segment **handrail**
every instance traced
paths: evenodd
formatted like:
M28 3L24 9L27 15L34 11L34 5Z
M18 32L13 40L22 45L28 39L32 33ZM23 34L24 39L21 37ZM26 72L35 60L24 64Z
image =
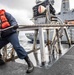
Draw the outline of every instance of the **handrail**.
M19 25L19 30L21 28L34 27L74 27L74 24L35 24L33 25Z

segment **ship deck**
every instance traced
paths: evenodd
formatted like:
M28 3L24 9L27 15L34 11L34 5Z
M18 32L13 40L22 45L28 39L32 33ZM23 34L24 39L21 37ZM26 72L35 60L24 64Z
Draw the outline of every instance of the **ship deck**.
M72 46L68 51L67 53L66 53L58 60L49 68L46 69L45 67L39 68L40 67L35 67L34 71L28 75L74 75L74 46ZM23 64L10 61L11 62L9 62L2 66L0 66L0 74L3 75L27 75L26 72L26 70L27 66Z

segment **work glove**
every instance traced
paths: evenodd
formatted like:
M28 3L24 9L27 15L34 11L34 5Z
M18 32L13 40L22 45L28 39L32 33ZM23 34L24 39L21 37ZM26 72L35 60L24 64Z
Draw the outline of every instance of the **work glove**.
M13 28L13 29L17 29L19 26L18 25L14 25Z

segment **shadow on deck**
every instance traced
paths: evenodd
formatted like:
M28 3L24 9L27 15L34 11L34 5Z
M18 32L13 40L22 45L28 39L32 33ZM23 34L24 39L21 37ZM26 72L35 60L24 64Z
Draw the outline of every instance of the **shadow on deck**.
M36 67L35 68L33 72L29 74L28 75L74 75L74 45L71 49L70 47L70 50L56 62L49 68L48 69L44 68L40 68ZM0 66L0 75L27 75L26 73L26 70L27 66L26 65L14 62L8 62L6 65Z

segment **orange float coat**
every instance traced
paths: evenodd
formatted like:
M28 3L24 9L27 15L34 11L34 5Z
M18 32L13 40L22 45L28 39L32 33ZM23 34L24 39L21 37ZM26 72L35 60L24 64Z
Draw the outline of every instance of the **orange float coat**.
M1 9L3 10L0 10L0 23L1 21L0 25L1 24L0 28L3 29L9 27L10 25L5 15L5 10Z

